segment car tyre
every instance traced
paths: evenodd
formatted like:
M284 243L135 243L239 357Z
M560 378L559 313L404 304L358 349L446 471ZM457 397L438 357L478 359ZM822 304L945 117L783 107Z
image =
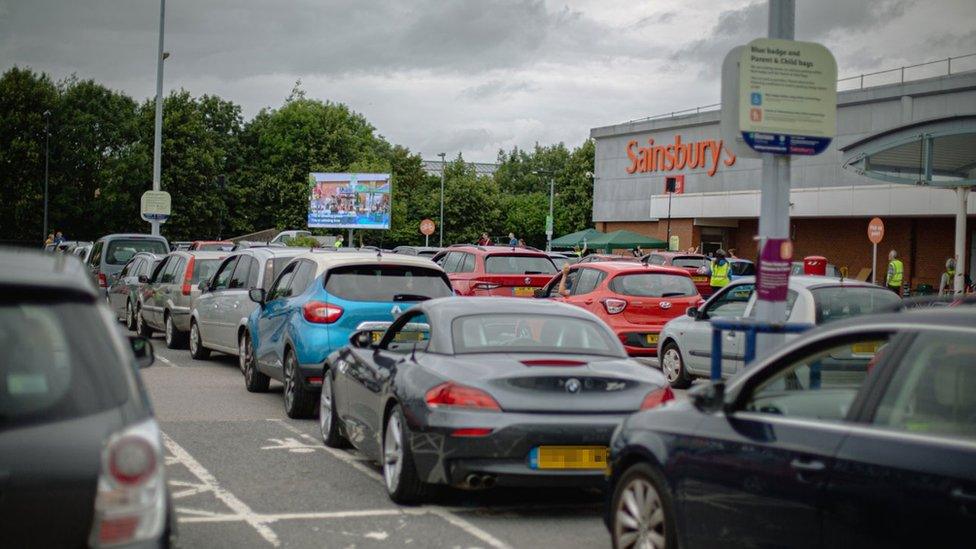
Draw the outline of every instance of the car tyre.
M202 337L199 329L198 324L195 320L191 319L191 324L189 336L189 349L192 358L198 360L204 360L209 358L211 354L211 350L203 346Z
M243 353L245 386L248 392L257 393L267 392L270 384L270 377L259 371L258 372L253 346L247 333L241 334L241 348Z
M677 547L677 534L675 528L673 505L665 484L660 474L647 463L637 463L624 471L614 489L611 502L610 528L613 549L622 549L650 547L657 549L669 549Z
M675 342L670 341L662 348L661 364L661 368L671 387L677 389L686 389L691 385L692 379L688 374L683 361L680 350Z
M185 348L188 340L188 334L180 331L175 327L171 314L167 312L164 317L164 335L167 348L172 349L178 349Z
M348 442L342 435L340 429L340 421L334 409L334 390L330 370L325 370L323 374L323 383L320 396L319 415L320 430L323 442L327 446L333 448L344 448L349 446Z
M126 307L126 318L125 320L127 329L131 331L137 331L137 323L135 315L135 311L132 305L131 300L127 300Z
M303 389L298 368L298 362L294 351L288 349L285 356L283 378L285 384L283 395L286 415L293 419L299 419L311 417L315 410L315 393Z
M146 322L140 309L136 313L137 331L138 335L148 338L151 338L153 334L153 331Z
M403 504L416 503L421 501L427 496L429 485L421 481L416 471L410 446L407 442L410 440L410 432L400 405L396 405L390 412L383 434L382 463L384 482L388 494L392 501Z

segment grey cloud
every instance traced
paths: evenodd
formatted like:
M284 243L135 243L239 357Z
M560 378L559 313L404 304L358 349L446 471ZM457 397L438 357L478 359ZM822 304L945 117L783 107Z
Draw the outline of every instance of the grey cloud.
M524 91L529 91L533 89L531 85L525 82L518 82L498 80L491 80L481 84L463 89L459 94L465 97L472 99L485 99L498 96L506 96Z
M481 151L489 148L499 142L491 132L483 128L466 128L453 131L444 135L435 135L423 143L420 148L423 152L424 156L433 158L438 152L457 151Z

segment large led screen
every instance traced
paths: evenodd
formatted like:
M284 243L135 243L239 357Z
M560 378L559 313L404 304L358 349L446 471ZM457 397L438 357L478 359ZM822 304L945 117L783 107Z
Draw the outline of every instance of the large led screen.
M310 173L309 178L310 193L309 197L308 228L390 229L391 207L390 174L364 173Z

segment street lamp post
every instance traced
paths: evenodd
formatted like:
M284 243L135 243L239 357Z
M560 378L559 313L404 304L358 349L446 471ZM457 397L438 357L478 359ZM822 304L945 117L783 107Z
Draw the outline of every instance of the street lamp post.
M546 228L547 240L546 251L551 253L551 245L554 227L554 178L551 173L549 176L550 187L549 206L549 221Z
M153 164L153 190L158 192L161 188L161 143L163 102L162 89L163 85L164 37L165 0L160 0L160 12L157 63L156 101L155 120ZM151 234L159 236L160 232L160 221L151 221Z
M445 161L446 153L439 153L438 155L441 159L441 168L442 174L441 178L440 201L439 233L439 247L443 247L444 221L444 198L445 188L446 166Z
M46 110L43 114L45 121L45 161L44 184L44 204L43 227L43 241L46 242L48 231L49 193L49 134L50 136L49 127L50 111Z

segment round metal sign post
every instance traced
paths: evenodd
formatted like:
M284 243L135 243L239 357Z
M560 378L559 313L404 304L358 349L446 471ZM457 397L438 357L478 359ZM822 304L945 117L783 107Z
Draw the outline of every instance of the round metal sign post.
M867 231L869 240L873 245L872 278L872 284L876 284L877 250L878 244L883 240L885 229L883 221L879 218L875 216L869 223Z
M420 224L420 231L425 237L425 247L429 247L429 236L435 232L435 223L430 219L423 219Z

